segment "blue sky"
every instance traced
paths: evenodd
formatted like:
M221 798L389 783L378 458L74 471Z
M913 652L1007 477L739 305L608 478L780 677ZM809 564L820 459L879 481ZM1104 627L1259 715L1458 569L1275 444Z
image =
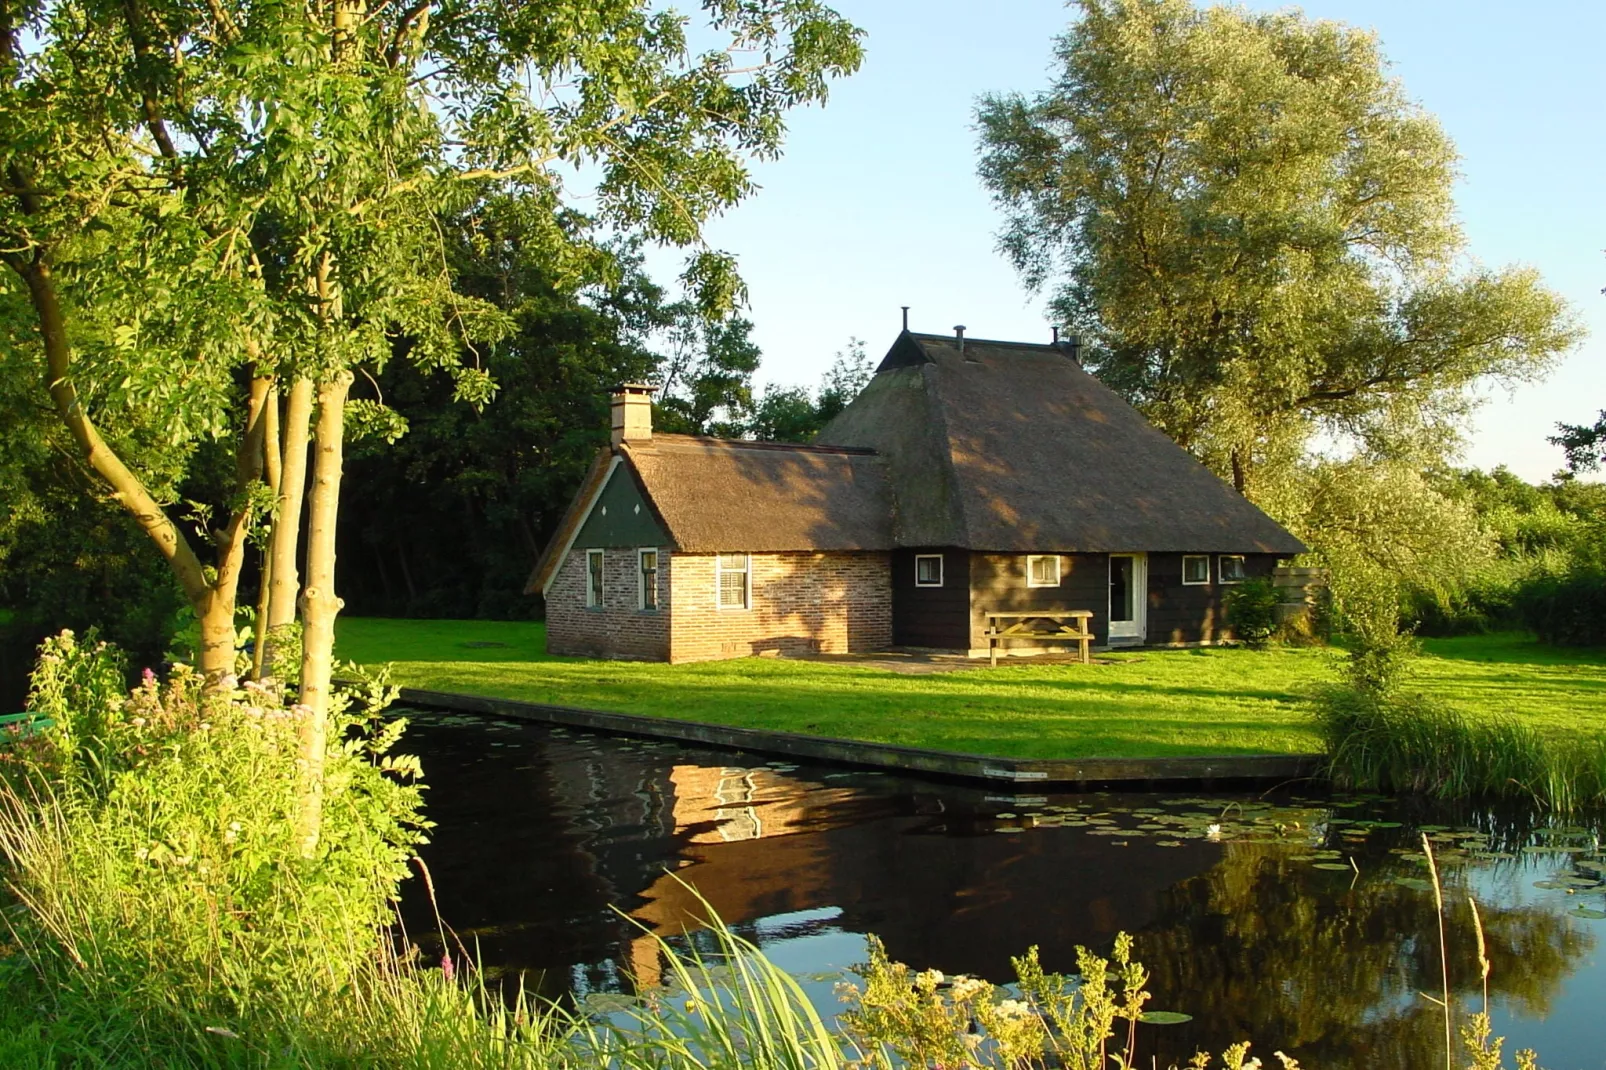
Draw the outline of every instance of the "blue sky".
M1052 0L838 0L837 9L867 31L867 61L859 74L836 84L827 107L794 114L784 158L756 169L761 192L708 229L710 244L737 254L751 292L750 316L765 356L759 382L813 385L850 336L861 337L877 358L899 330L899 305L909 304L915 329L941 332L963 322L972 336L1029 340L1050 335L1041 297L1028 294L993 246L1000 219L977 179L973 109L977 96L988 91L1034 91L1047 84L1052 37L1066 27L1071 13ZM1606 67L1597 54L1606 36L1606 3L1539 0L1523 5L1472 0L1323 0L1302 5L1307 15L1374 29L1406 92L1439 119L1463 156L1457 202L1472 256L1486 265L1531 264L1576 306L1593 335L1542 384L1491 391L1473 426L1465 462L1486 468L1502 462L1530 480L1546 477L1561 465L1560 451L1544 442L1556 420L1588 424L1606 404L1606 252L1606 119ZM654 256L654 272L668 276L677 261ZM1286 5L1252 2L1251 8L1273 10Z

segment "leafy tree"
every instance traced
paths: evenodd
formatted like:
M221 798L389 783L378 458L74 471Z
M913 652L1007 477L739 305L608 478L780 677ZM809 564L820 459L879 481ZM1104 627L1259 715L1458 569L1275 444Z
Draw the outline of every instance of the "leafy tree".
M513 326L497 306L457 289L448 265L441 221L497 193L513 200L555 249L563 246L561 168L591 168L603 225L694 251L684 276L700 310L712 318L733 308L742 292L731 258L701 246L702 223L752 191L744 161L778 153L788 107L824 99L828 79L858 66L859 32L816 0L711 0L703 6L715 46L694 53L684 16L634 0L573 0L511 7L486 0L398 5L217 3L0 0L0 258L7 269L0 322L29 324L6 373L28 376L49 399L87 464L165 556L202 624L201 667L215 684L234 666L234 602L253 520L274 513L267 620L281 623L298 606L304 637L299 696L307 708L307 845L316 845L335 616L335 536L348 394L355 372L382 368L394 355L450 375L457 399L484 404L495 391L479 357ZM234 488L196 541L169 515L176 498L131 448L132 426L163 427L177 443L233 439ZM305 576L294 570L302 493L306 487Z
M1388 455L1429 446L1441 454L1471 403L1467 388L1477 380L1531 381L1581 336L1568 307L1527 268L1457 271L1464 241L1452 215L1455 151L1441 129L1386 74L1374 35L1289 12L1254 14L1238 8L1197 9L1187 0L1080 0L1080 17L1057 43L1058 76L1047 92L988 96L979 105L983 179L1007 215L1000 245L1032 287L1051 287L1053 311L1087 339L1087 364L1170 435L1247 493L1298 460L1314 433L1326 430Z
M1547 439L1552 444L1562 446L1565 452L1568 471L1574 474L1594 470L1606 462L1606 410L1602 410L1596 423L1592 426L1557 424L1559 435Z
M865 354L863 341L850 337L846 350L838 352L834 361L823 377L817 396L806 388L770 386L755 405L751 416L743 430L748 437L766 441L807 443L854 399L873 375L873 366Z

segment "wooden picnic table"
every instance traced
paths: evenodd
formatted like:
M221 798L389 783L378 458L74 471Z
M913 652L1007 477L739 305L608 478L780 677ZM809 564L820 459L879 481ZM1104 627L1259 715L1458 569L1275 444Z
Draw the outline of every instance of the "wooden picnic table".
M990 664L996 667L998 644L1002 639L1024 639L1042 642L1077 642L1082 664L1090 663L1091 621L1093 610L1039 610L1019 612L989 612L984 615L988 623L984 633L988 639Z

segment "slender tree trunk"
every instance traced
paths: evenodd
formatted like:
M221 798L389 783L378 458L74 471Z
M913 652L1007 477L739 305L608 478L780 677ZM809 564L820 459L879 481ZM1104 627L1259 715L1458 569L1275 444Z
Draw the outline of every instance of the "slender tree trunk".
M282 427L283 443L279 490L269 547L269 599L267 615L269 654L274 640L274 630L292 623L296 618L299 589L298 553L302 511L305 492L309 433L315 388L309 379L299 378L292 383L286 399Z
M279 396L277 386L273 385L269 390L264 412L262 456L267 484L276 503L280 495L282 461L279 426ZM271 542L261 553L258 597L256 606L251 679L262 680L268 633L268 613L271 587Z
M307 709L302 738L302 753L307 781L299 832L303 856L313 855L321 832L323 773L332 670L335 620L342 605L335 592L335 539L343 456L343 409L353 376L348 371L319 387L314 469L309 508L306 585L302 593L303 653L299 702Z
M1247 496L1246 491L1248 473L1244 454L1240 447L1234 446L1231 451L1231 464L1234 488L1242 495Z

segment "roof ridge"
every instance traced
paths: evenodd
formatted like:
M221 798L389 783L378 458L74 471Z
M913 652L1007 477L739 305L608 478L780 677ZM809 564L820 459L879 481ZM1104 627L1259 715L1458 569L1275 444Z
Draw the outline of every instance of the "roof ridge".
M693 435L674 433L656 433L652 439L626 443L627 446L651 448L652 443L667 439L671 444L684 443L735 450L741 449L807 452L827 454L863 455L872 456L878 453L873 448L823 445L725 438L717 436Z
M968 335L963 338L966 345L984 345L1026 349L1044 350L1063 355L1063 351L1057 348L1052 342L1036 343L999 339L976 338ZM956 343L960 340L954 334L940 334L912 331L908 334L918 340L926 339Z

